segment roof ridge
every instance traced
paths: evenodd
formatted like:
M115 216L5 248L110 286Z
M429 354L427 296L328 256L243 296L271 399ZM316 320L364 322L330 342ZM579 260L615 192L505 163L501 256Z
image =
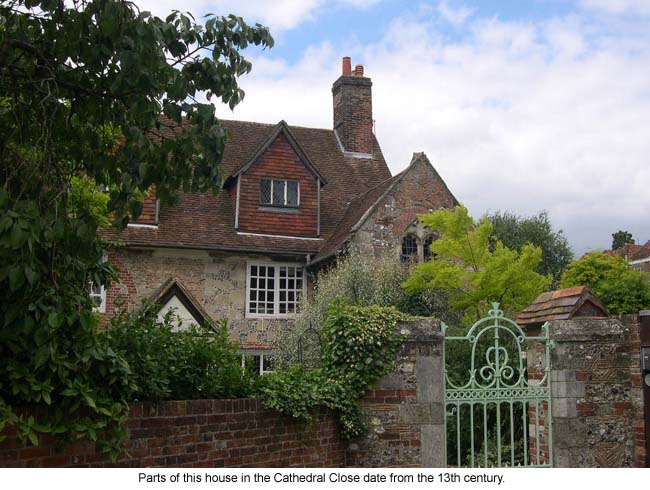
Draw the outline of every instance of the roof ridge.
M240 123L254 125L274 127L278 123L270 123L254 121L221 118L217 117L218 121ZM290 124L285 121L286 125L291 128L300 129L304 129L321 131L333 133L334 129L306 126Z

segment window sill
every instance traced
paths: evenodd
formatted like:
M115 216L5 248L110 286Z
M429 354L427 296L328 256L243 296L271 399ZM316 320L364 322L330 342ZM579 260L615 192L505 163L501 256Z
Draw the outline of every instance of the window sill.
M258 207L258 210L266 212L273 212L293 214L297 214L301 211L298 207L294 207L266 206L262 205Z
M262 314L246 313L245 316L246 319L271 319L269 320L277 319L281 320L292 319L296 319L296 314L268 314Z

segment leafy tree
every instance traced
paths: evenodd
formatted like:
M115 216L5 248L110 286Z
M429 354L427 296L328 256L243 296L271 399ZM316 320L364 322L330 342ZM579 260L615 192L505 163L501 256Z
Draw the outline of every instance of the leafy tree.
M621 314L634 313L650 307L650 280L648 276L630 267L623 258L611 256L603 252L592 252L569 265L562 276L561 287L569 287L583 285L588 285L601 300L611 314Z
M550 284L551 278L534 272L541 261L542 249L529 244L523 246L520 252L508 248L500 241L493 243L493 227L486 217L476 224L465 207L460 206L453 210L441 210L420 217L420 221L440 234L440 238L432 243L431 251L436 255L436 259L416 266L404 285L407 291L413 293L432 288L439 288L449 293L452 308L467 313L469 317L480 318L492 301L500 302L504 311L511 313L525 307Z
M559 282L562 272L573 259L573 254L568 242L562 230L554 231L547 212L543 211L536 215L524 217L508 212L498 212L487 216L493 227L493 237L509 249L521 252L525 245L530 244L540 248L542 252L542 259L536 270L540 274L552 276L554 285Z
M215 117L213 106L198 99L216 97L233 107L244 97L236 78L252 68L240 51L251 44L269 47L274 43L266 27L247 25L241 18L208 16L202 26L191 15L174 12L164 20L140 11L133 2L114 0L16 0L0 4L0 208L0 288L4 291L0 308L0 430L7 423L18 426L19 434L35 442L37 431L100 440L117 450L132 384L127 363L108 346L88 294L89 283L106 284L116 275L102 257L105 246L96 228L112 215L116 226L123 226L141 211L143 197L153 185L162 202L171 202L179 189L217 192L223 179L220 169L225 136ZM20 416L19 405L43 403L49 406L36 421ZM108 193L108 200L99 196L94 186Z
M626 231L619 230L618 232L612 234L613 241L612 242L612 249L615 250L623 248L627 244L635 244L635 240L630 232Z

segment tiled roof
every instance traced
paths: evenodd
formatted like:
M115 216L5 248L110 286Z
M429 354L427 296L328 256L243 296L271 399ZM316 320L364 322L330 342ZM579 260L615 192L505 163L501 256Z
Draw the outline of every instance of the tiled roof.
M650 240L647 242L636 251L628 260L640 260L650 258Z
M209 250L235 250L274 253L316 254L336 230L351 201L390 178L391 174L375 138L373 159L347 157L342 152L333 130L289 126L290 132L315 169L327 183L321 191L321 240L311 240L248 235L239 233L234 229L234 212L232 200L226 188L215 197L210 193L182 193L177 206L161 208L158 227L130 227L118 234L112 230L105 230L107 238L120 241L133 246L193 248ZM227 130L228 136L222 164L226 175L232 175L248 163L279 126L274 124L221 120L221 125ZM164 126L160 133L167 134L177 130Z
M608 316L607 310L598 297L586 286L578 286L570 288L543 293L536 298L530 306L515 315L515 321L521 325L540 325L547 321L558 320L565 320L577 317L603 317Z
M639 252L643 249L643 245L637 245L633 243L627 243L621 247L614 250L605 250L605 253L614 257L622 257L626 260L630 260Z

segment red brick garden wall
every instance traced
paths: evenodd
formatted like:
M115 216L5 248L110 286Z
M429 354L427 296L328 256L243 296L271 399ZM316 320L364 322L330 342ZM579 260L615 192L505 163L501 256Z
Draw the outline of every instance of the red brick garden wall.
M7 438L0 442L0 467L90 467L105 466L152 467L345 467L345 448L339 438L336 422L330 412L323 410L314 416L313 422L308 425L262 407L260 403L251 399L234 400L204 400L163 402L158 404L136 403L131 406L126 447L129 455L123 455L116 464L108 463L94 443L82 442L60 448L52 438L44 437L38 447L18 443L14 432L6 431Z

